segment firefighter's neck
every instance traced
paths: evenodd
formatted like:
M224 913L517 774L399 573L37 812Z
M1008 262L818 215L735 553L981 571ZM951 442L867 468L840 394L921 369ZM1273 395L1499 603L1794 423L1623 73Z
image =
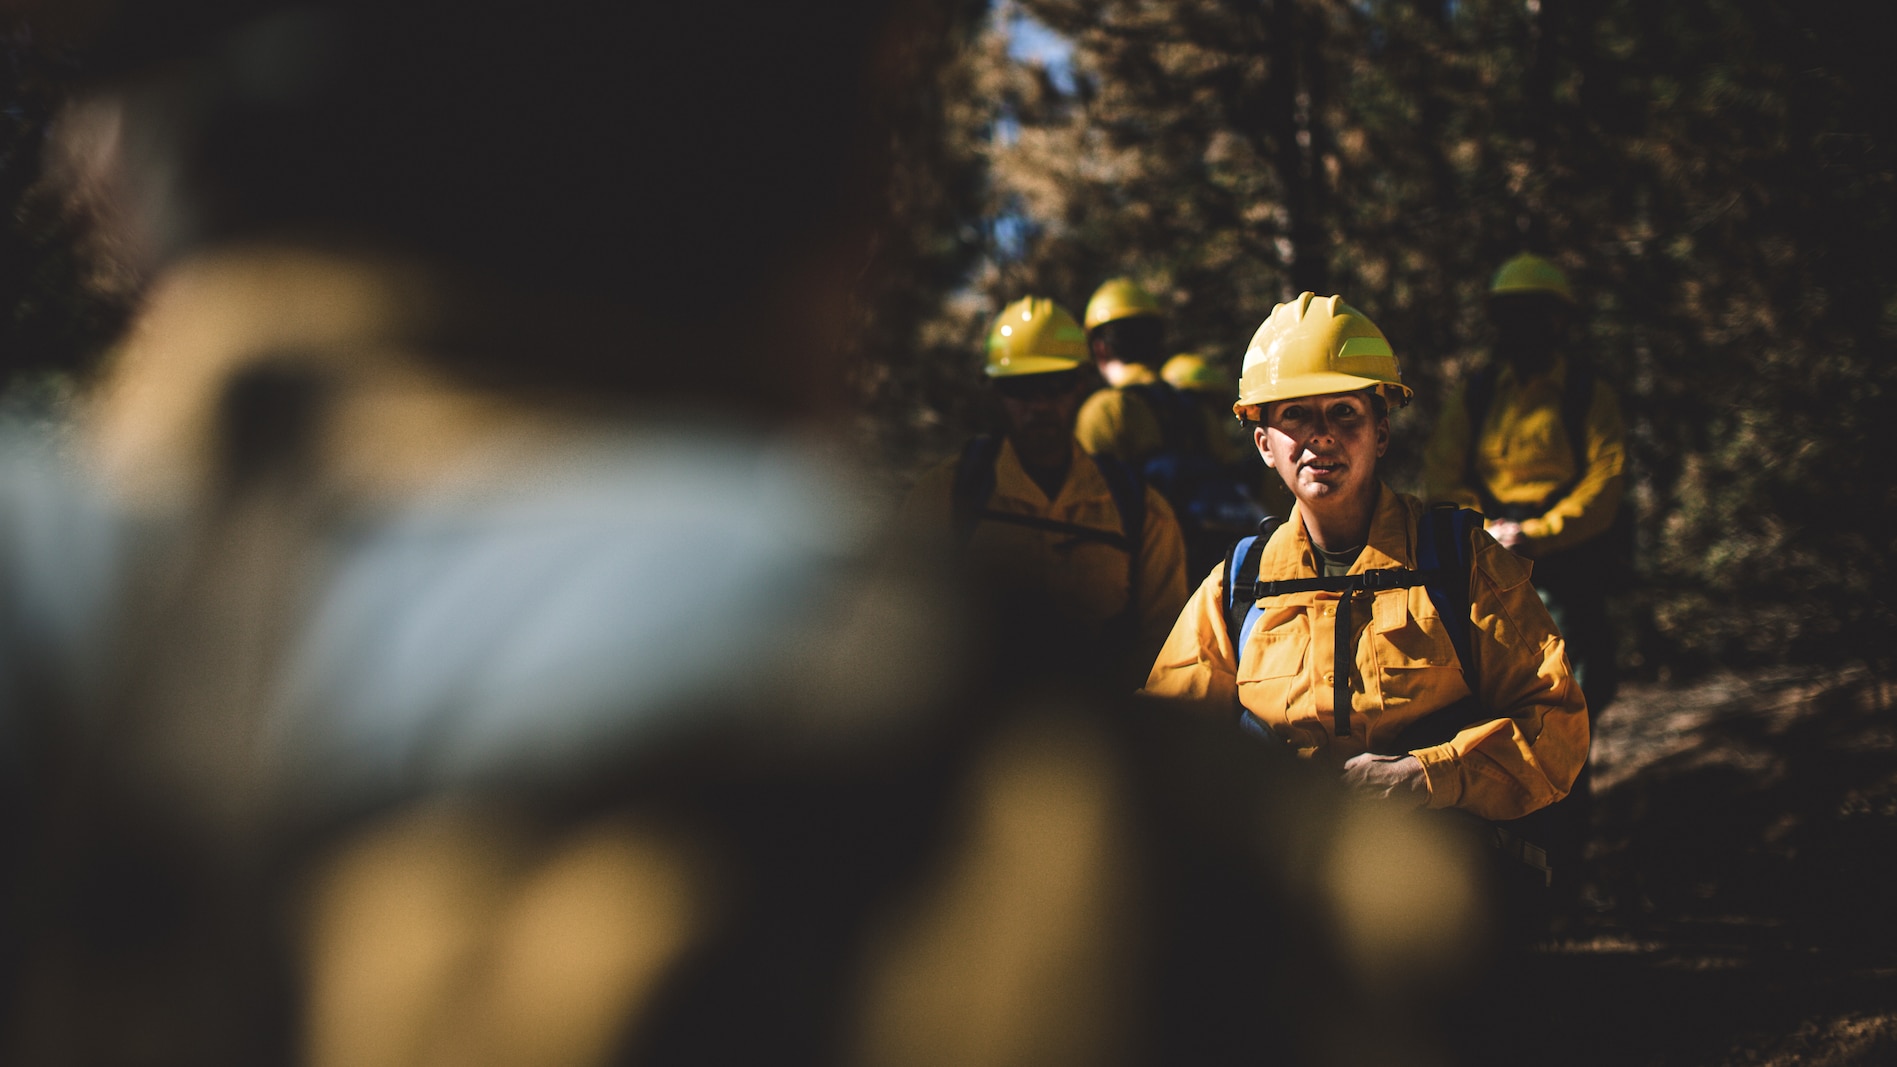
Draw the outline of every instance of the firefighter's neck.
M1328 552L1341 553L1363 546L1367 541L1378 497L1378 484L1373 478L1362 489L1346 496L1328 497L1318 500L1302 500L1303 522L1310 540L1318 547Z
M1025 456L1021 457L1022 468L1029 477L1043 492L1050 502L1057 499L1068 475L1071 465L1071 452L1061 452L1057 462L1050 457L1039 457L1039 462L1031 461Z
M1518 380L1523 381L1538 377L1551 369L1558 354L1553 347L1544 343L1517 346L1504 349L1502 355Z

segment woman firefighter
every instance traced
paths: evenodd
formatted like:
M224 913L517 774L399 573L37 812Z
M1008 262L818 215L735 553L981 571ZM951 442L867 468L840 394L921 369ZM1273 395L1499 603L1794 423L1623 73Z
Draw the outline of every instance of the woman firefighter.
M1562 639L1529 581L1529 565L1484 534L1474 513L1431 508L1382 484L1376 469L1389 444L1388 408L1410 398L1388 340L1367 317L1338 298L1306 294L1276 307L1257 331L1244 358L1235 412L1296 500L1289 519L1265 536L1240 544L1202 583L1183 610L1149 675L1147 693L1241 709L1240 721L1336 767L1353 788L1433 808L1455 808L1487 820L1514 820L1565 797L1585 760L1589 738L1584 699L1569 667Z

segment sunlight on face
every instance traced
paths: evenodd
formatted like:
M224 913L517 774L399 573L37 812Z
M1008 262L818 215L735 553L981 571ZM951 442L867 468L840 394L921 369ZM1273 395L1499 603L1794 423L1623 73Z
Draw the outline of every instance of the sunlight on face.
M1316 395L1274 402L1264 407L1264 423L1255 430L1254 440L1266 464L1276 470L1294 496L1308 507L1323 507L1375 489L1377 461L1388 448L1389 434L1388 418L1377 416L1367 389L1353 392Z

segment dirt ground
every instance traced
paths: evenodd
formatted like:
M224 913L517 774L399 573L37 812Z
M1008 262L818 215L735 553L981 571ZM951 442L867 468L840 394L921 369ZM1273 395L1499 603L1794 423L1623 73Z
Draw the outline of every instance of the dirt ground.
M1520 982L1505 986L1514 1006L1493 1005L1522 1063L1668 1066L1897 1064L1897 684L1858 672L1783 671L1717 675L1688 685L1629 684L1596 723L1593 830L1584 887L1546 939L1521 964Z

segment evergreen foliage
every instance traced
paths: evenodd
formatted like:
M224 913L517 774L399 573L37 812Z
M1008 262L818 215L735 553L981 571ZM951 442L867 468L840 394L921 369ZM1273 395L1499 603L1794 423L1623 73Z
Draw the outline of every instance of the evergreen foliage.
M86 216L46 179L47 133L64 98L61 79L66 65L62 55L22 31L0 42L0 204L6 207L0 222L0 393L38 407L37 396L64 394L64 383L87 371L123 326L129 306L128 287L96 244Z
M1172 348L1200 350L1233 370L1246 340L1274 303L1304 289L1341 292L1375 318L1397 345L1420 401L1398 417L1393 480L1413 486L1422 437L1442 398L1487 357L1482 295L1493 268L1522 249L1548 254L1567 270L1584 305L1574 341L1620 391L1630 427L1640 586L1630 597L1626 658L1647 667L1762 658L1892 660L1897 441L1883 405L1897 387L1897 270L1892 269L1895 70L1852 6L1772 0L1265 0L1010 0L962 57L946 109L964 117L949 154L987 165L986 204L939 231L986 242L969 290L917 333L901 360L941 361L941 371L907 370L911 405L954 429L966 423L980 320L1023 291L1046 293L1076 310L1099 280L1123 272L1143 280L1172 310ZM1072 42L1071 79L1008 54L1008 25L1025 14Z

